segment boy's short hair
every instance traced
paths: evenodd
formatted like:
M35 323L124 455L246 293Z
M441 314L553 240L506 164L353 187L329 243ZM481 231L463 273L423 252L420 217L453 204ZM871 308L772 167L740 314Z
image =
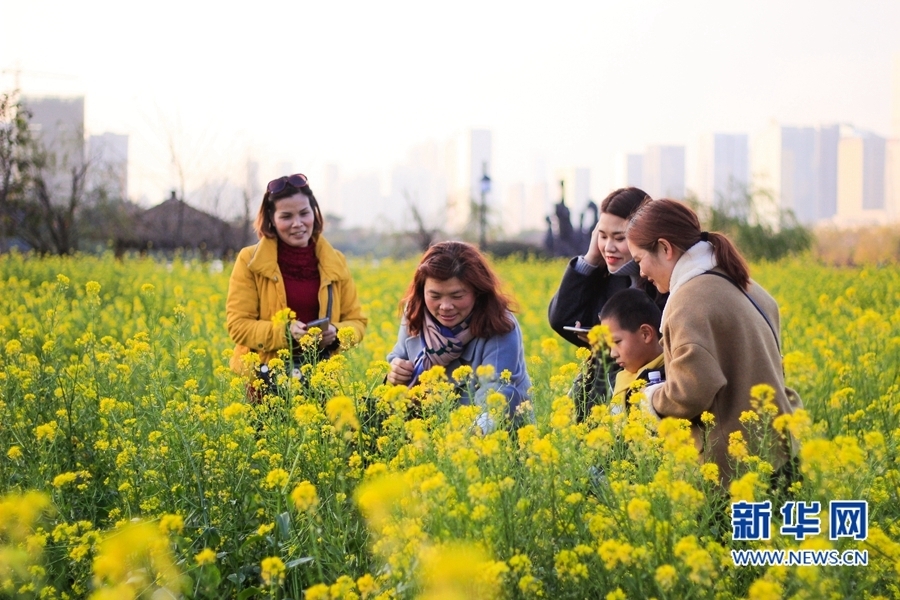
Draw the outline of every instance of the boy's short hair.
M637 332L644 323L651 326L658 336L660 335L661 315L661 310L645 291L635 288L629 288L615 293L604 305L599 315L601 321L611 318L616 319L620 327L630 332Z

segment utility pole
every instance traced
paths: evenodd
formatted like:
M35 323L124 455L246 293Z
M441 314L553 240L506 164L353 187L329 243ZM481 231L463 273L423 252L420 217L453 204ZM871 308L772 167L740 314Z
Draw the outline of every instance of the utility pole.
M487 218L486 195L491 189L491 180L487 173L487 161L483 162L483 175L480 181L480 185L481 195L479 209L479 224L480 228L479 247L482 252L486 251L486 225Z

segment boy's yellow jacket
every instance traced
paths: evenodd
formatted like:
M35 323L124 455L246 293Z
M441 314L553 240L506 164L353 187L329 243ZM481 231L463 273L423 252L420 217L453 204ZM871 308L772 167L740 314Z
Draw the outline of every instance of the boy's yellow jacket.
M625 402L628 388L638 377L642 373L647 370L659 369L664 363L664 355L661 351L659 356L642 367L638 371L633 373L623 368L616 375L614 390L612 398L614 402Z

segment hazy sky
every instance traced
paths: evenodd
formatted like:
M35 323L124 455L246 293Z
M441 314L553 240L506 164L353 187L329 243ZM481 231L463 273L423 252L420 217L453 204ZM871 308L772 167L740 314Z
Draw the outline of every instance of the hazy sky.
M552 176L556 167L591 167L594 196L603 197L612 183L615 152L642 150L651 143L692 144L702 132L757 132L771 119L796 126L842 121L886 135L890 132L891 58L900 52L900 3L895 0L614 1L552 1L530 9L522 2L412 2L268 1L229 3L159 0L155 2L0 0L0 70L21 69L20 84L25 94L85 94L88 133L108 131L130 134L132 195L161 201L178 182L171 164L171 145L185 171L188 187L240 174L248 155L261 161L263 181L278 175L276 165L283 160L313 177L328 163L338 163L345 175L368 172L388 173L419 142L444 139L472 127L493 131L495 181L500 185ZM13 89L14 75L0 74L0 91Z

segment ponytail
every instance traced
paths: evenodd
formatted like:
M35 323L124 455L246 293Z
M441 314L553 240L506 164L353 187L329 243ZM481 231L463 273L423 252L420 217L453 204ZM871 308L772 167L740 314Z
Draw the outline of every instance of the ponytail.
M715 232L708 232L708 242L713 246L714 254L718 268L722 270L744 290L748 289L750 281L749 268L746 261L728 237L721 233Z
M701 231L699 219L694 211L681 202L668 199L662 199L643 203L631 218L627 228L628 241L639 247L654 253L659 239L666 239L678 250L685 252L700 241L707 241L712 245L717 266L721 269L743 289L748 289L750 279L748 265L730 239L722 233Z

